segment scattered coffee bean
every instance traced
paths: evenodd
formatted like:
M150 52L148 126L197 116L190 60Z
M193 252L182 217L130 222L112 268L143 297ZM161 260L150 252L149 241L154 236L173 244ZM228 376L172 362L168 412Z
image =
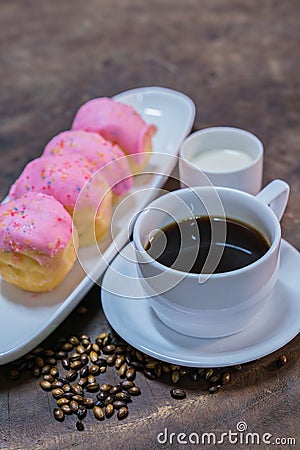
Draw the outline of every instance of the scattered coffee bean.
M230 382L231 376L229 372L226 372L222 374L221 377L221 381L222 385L224 385Z
M54 408L53 413L54 417L56 420L61 422L64 421L65 417L64 412L59 408Z
M66 372L65 376L68 381L75 381L78 375L77 371L73 370L70 370Z
M124 406L120 408L117 413L117 418L120 420L125 419L128 415L128 408L125 406Z
M70 404L70 409L74 412L76 413L78 411L79 407L79 406L77 402L77 401L74 400L74 396L72 400L71 399L69 406Z
M137 386L133 386L129 388L128 389L127 391L130 395L137 396L141 394L141 391L139 387Z
M77 414L78 419L82 420L86 417L87 413L87 408L84 406L82 406L78 409Z
M65 413L63 414L68 414L68 415L72 414L73 411L72 410L69 404L64 404L59 408Z
M280 368L284 366L287 362L287 358L286 355L281 355L277 360L277 367Z
M57 389L53 389L52 392L53 397L57 399L63 396L64 396L65 392L61 389L59 388L55 388Z
M82 420L77 420L76 425L77 430L80 431L84 431L84 424L80 421Z
M208 390L209 394L213 394L217 392L218 392L221 386L222 385L213 385L209 387L208 386Z
M89 397L85 397L84 399L83 397L82 405L86 407L87 408L92 408L94 406L94 402L93 398Z
M170 391L171 395L174 399L182 399L186 398L186 393L183 389L177 388L175 388Z
M49 374L51 367L50 365L46 365L42 367L41 372L42 375Z
M95 405L93 408L93 412L96 419L99 420L103 420L105 416L103 411L101 407Z
M112 404L110 403L106 405L105 408L105 416L108 418L112 416L114 412L114 408Z
M132 381L134 380L136 376L136 372L134 368L132 367L128 369L125 374L127 380Z
M69 404L70 402L70 400L64 397L60 398L57 401L57 405L60 406L64 405L65 404Z
M40 383L40 386L43 390L48 391L52 390L52 386L51 382L47 381L43 380L45 381L41 381Z

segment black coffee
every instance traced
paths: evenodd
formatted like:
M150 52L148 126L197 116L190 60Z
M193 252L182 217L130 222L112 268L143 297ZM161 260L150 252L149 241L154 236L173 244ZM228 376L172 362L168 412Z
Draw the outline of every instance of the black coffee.
M270 246L264 236L258 231L247 224L228 218L224 222L223 218L202 216L198 218L191 219L187 219L177 223L172 223L154 234L144 247L152 257L162 264L184 272L201 273L204 267L204 273L220 273L232 271L246 266L256 261L266 253ZM206 262L210 260L210 265L203 267ZM222 255L220 261L218 255Z

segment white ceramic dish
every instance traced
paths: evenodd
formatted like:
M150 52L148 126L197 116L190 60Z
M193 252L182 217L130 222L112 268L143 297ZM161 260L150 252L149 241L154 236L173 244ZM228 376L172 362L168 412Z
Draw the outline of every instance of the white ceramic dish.
M273 297L267 304L257 321L237 334L225 337L204 339L187 336L170 329L160 321L143 295L143 289L138 278L137 265L133 261L135 257L134 250L131 243L127 245L111 264L104 277L101 292L103 309L107 319L118 334L134 347L151 356L170 363L194 367L217 367L233 365L248 362L272 353L286 344L298 334L300 329L300 288L297 276L300 270L300 253L286 241L282 240L280 255L281 259L278 280ZM127 289L122 292L122 296L117 294L115 285L124 285Z
M135 215L158 194L157 189L161 187L166 178L172 171L176 163L178 151L182 142L191 129L195 118L195 106L190 98L179 92L160 87L145 87L124 92L115 96L117 100L131 105L141 114L145 121L153 123L158 127L158 131L153 140L153 153L144 174L137 177L134 181L134 188L125 198L116 209L112 227L112 234L114 241L108 239L102 244L100 249L95 246L79 250L79 259L62 284L50 293L36 294L23 291L7 283L0 278L0 364L5 364L20 357L44 340L68 315L76 306L95 282L104 272L111 261L128 240Z

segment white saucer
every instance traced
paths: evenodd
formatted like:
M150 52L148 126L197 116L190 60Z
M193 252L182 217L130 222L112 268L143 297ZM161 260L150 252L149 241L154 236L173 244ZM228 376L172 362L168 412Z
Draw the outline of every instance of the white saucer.
M136 264L131 261L133 254L133 248L131 242L115 258L106 272L102 284L102 306L107 319L116 332L130 344L145 353L161 360L176 364L194 367L215 367L227 366L251 361L269 354L282 347L296 336L300 330L300 284L297 276L300 272L300 253L286 241L282 240L279 279L272 300L268 303L259 319L255 323L239 333L222 338L210 339L203 339L191 337L178 333L170 329L160 321L149 305L147 299L143 297L143 293L137 272ZM121 290L122 296L118 295L116 287Z

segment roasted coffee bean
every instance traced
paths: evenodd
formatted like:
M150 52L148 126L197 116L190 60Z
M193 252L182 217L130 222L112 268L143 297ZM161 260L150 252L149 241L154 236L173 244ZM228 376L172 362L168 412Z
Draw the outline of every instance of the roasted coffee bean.
M116 400L121 400L127 402L125 403L131 402L131 398L129 394L126 392L119 392L115 394L115 395Z
M100 367L107 367L108 363L107 365L107 360L106 360L103 358L99 358L96 364Z
M98 336L95 341L96 345L98 345L98 346L101 350L103 346L103 342L102 341Z
M160 364L157 364L154 369L154 372L157 378L160 378L162 375L162 368ZM179 376L180 378L180 373ZM175 371L174 372L175 374Z
M41 381L40 383L40 386L43 390L48 391L52 390L52 386L51 382L47 381L43 380L45 381Z
M238 364L234 366L234 369L238 371L242 370L242 368L241 364Z
M90 340L86 339L83 339L81 342L82 346L87 349L88 348L92 349L91 348L91 344Z
M110 384L105 383L107 384L103 384L100 386L100 390L103 392L109 392L113 386Z
M92 351L96 352L98 355L101 353L101 349L100 349L99 345L95 344L97 343L92 343Z
M70 363L69 359L65 358L63 358L61 363L64 369L69 370L70 368Z
M117 357L117 355L113 354L108 356L106 361L107 363L107 365L111 366L115 364L115 361Z
M54 408L53 412L54 418L58 421L62 422L64 420L65 416L63 411L59 408Z
M88 383L88 379L84 377L85 378L81 378L79 379L77 384L83 387L85 387Z
M194 369L190 371L189 376L192 381L198 381L200 376L197 370Z
M205 369L203 368L198 368L197 371L200 376L201 376L205 373Z
M36 367L37 365L40 369L41 368L45 365L44 359L42 357L38 356L39 357L36 357L35 361Z
M145 368L148 369L154 369L155 367L159 362L155 360L151 360L145 364Z
M141 391L139 387L137 386L133 386L129 388L128 389L127 391L130 395L137 396L141 394Z
M111 337L109 335L107 336L103 339L103 348L108 345L109 345L111 341Z
M104 403L106 405L111 404L109 403L113 403L114 399L114 396L112 395L108 395L105 400Z
M82 365L81 360L74 360L76 361L72 361L70 364L70 369L72 370L79 371L77 370L81 369Z
M58 377L59 373L57 368L55 367L51 367L50 372L50 373L54 378Z
M88 376L88 384L93 383L96 381L95 376L91 374Z
M137 360L143 363L144 363L144 361L145 357L144 357L143 353L138 350L135 351L135 356Z
M68 415L72 414L73 411L72 410L69 404L65 404L60 407L61 409L64 413L64 414L68 414Z
M44 363L48 365L48 364L52 366L54 366L58 363L57 362L56 358L52 357L49 357L44 359Z
M171 372L171 377L172 381L174 384L178 383L178 382L180 379L180 371L177 369L175 369L175 370Z
M86 407L82 406L78 409L78 410L76 414L78 418L78 419L82 420L86 417L87 413L87 411Z
M89 335L88 335L84 333L80 334L79 337L80 341L86 340L90 341L91 340Z
M90 374L94 375L98 375L100 372L100 367L98 365L94 364L93 365L89 367L89 370Z
M66 372L65 376L68 381L75 381L78 375L77 371L73 370L70 370Z
M49 374L51 367L50 365L46 365L42 367L41 372L42 375Z
M120 408L117 413L117 417L120 421L121 420L127 417L128 415L128 408L125 406L124 406Z
M84 424L79 420L77 420L76 425L77 430L80 431L84 431Z
M208 390L209 394L213 394L217 392L218 392L219 388L220 390L221 385L219 384L217 385L213 385L208 388Z
M175 388L170 391L171 395L174 399L182 399L186 398L186 393L183 389L177 388Z
M229 372L226 372L222 374L221 377L221 383L224 385L230 382L231 376Z
M73 392L66 392L65 394L64 392L64 397L70 400L72 399L74 395Z
M34 367L33 367L32 371L32 375L37 378L40 377L41 373L41 369L37 366L36 366Z
M97 399L103 401L106 399L109 394L109 392L102 391L97 394Z
M190 370L188 368L182 367L181 366L179 373L180 373L180 377L183 377L189 374Z
M75 394L72 399L73 400L77 402L79 404L83 402L83 398L85 398L81 395Z
M99 391L99 384L98 382L94 382L94 383L87 384L86 389L89 392L95 392Z
M138 361L131 361L130 365L135 368L136 371L140 371L144 370L145 367L144 364Z
M72 336L70 337L69 337L68 341L74 346L78 345L80 342L77 336Z
M107 355L114 353L115 349L116 348L114 344L107 344L109 345L105 345L102 350L104 354L108 354Z
M81 378L85 378L88 377L89 373L89 368L88 366L84 366L80 371L80 376Z
M74 397L70 402L70 409L74 412L76 413L78 411L79 407L78 403L76 403L78 402L74 400Z
M96 419L99 420L103 420L105 416L104 417L104 413L101 407L95 405L93 408L93 412Z
M36 356L37 355L43 352L44 348L40 346L39 346L32 350L32 354L33 352Z
M61 389L59 388L54 389L52 390L52 394L54 398L59 398L63 396L64 396L65 392Z
M217 383L220 380L221 376L221 375L222 374L218 373L214 375L209 379L209 382L213 384Z
M67 342L63 344L62 343L61 349L64 351L69 352L73 349L74 345L72 343L68 342Z
M146 369L145 370L144 368L143 373L145 376L147 378L151 380L156 380L157 377L156 376L153 372L153 371Z
M162 363L162 369L163 373L169 373L171 370L168 364L166 363Z
M71 387L70 384L67 383L63 385L62 388L65 393L67 393L71 391Z
M55 355L56 359L61 360L65 359L67 357L67 353L65 351L61 350L55 353Z
M52 389L61 388L64 386L63 382L60 381L56 379L56 381L55 379L52 383Z
M114 387L113 385L109 392L110 394L114 395L121 392L122 390L121 385L115 385Z
M115 400L114 402L113 400L113 405L115 409L120 409L122 407L126 406L127 404L128 403L122 400Z
M136 376L136 372L134 368L132 367L127 370L125 375L127 380L132 381L134 380Z
M61 381L65 384L68 384L68 381L65 377L59 376L58 375L57 380Z
M83 345L79 344L80 345L76 346L76 352L80 355L84 354L85 352L86 354L86 349Z
M120 355L122 356L118 356L115 361L115 367L118 369L124 364L125 360L125 359L124 355Z
M71 390L74 394L78 395L82 395L83 391L82 387L80 385L76 384L75 384L71 386Z
M43 377L45 381L54 382L55 379L54 378L51 374L45 374Z
M86 366L88 364L89 360L89 358L87 354L82 354L80 359L82 366Z
M111 404L107 404L105 407L105 416L108 418L112 416L114 412L114 408L112 404L110 403Z
M92 363L95 363L99 358L98 352L97 354L96 352L92 350L89 354L90 359Z
M127 380L122 380L120 383L121 387L125 390L129 390L130 388L135 387L135 383L131 381Z
M284 366L287 362L287 358L286 355L281 355L277 360L277 367L280 368Z
M43 351L43 355L47 357L51 357L54 356L55 353L53 349L48 348Z
M77 360L81 360L81 356L83 355L79 354L81 353L76 352L72 353L69 357L70 362Z
M121 365L119 369L119 376L122 378L124 378L126 374L127 368L127 367L126 363L125 363Z
M83 406L85 406L87 408L92 408L94 405L94 399L90 397L84 397L84 399L82 401Z
M102 408L105 406L104 400L96 400L94 404L96 406L98 406Z
M124 346L118 345L115 349L115 351L114 349L115 354L120 355L124 355L126 352L126 346Z
M70 400L64 397L60 398L57 401L57 405L60 406L64 405L65 404L69 404L70 402Z
M212 377L213 373L214 373L214 369L211 368L205 371L205 380L207 380Z
M102 333L97 337L101 340L102 340L110 335L109 334L108 332L104 332Z

